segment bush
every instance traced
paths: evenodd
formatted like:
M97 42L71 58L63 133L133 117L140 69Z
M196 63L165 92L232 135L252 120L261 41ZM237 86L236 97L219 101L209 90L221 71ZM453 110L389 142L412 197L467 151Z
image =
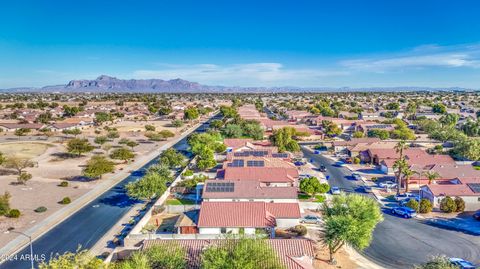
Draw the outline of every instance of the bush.
M456 205L456 209L455 212L463 212L465 209L465 204L464 200L460 197L455 197L454 201Z
M65 197L58 203L63 204L67 204L71 203L71 199L69 197Z
M188 169L183 173L183 176L187 177L192 176L193 176L193 171Z
M34 210L36 213L42 213L47 211L47 208L43 206L41 206L37 208Z
M417 210L419 209L419 203L414 199L410 199L406 204L406 206L412 209Z
M293 227L288 230L290 231L297 234L299 236L303 236L307 234L307 228L305 226L301 225L297 225Z
M457 210L456 206L457 207L455 202L451 197L447 196L445 198L441 200L440 205L440 210L446 213L451 213L456 211Z
M318 190L319 193L327 193L330 189L330 185L327 183L321 183Z
M428 213L432 211L432 206L433 208L431 201L427 199L421 199L419 207L419 213Z
M356 157L353 158L353 163L356 164L360 164L361 161L360 158Z
M326 199L325 195L316 195L315 198L316 198L315 202L317 202L321 203L325 201Z
M379 179L376 177L372 177L371 180L373 182L375 182Z
M11 209L8 213L7 217L12 218L19 218L21 214L21 212L17 209Z
M67 181L63 181L61 182L56 186L63 187L68 187L69 183Z

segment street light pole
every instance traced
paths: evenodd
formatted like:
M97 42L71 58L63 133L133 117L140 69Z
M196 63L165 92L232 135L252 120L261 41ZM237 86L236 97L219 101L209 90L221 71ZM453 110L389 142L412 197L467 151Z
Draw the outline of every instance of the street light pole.
M31 236L24 233L22 232L16 231L15 232L13 227L9 228L5 233L7 233L11 232L16 233L22 235L28 238L29 240L30 249L30 253L31 269L34 269L34 264L33 249L32 238Z

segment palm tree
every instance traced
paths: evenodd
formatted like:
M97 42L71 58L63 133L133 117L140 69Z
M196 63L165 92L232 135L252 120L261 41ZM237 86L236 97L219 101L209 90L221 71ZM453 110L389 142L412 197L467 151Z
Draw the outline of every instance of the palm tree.
M408 192L409 190L409 181L412 176L416 174L419 174L415 171L414 171L407 167L404 171L403 169L403 177L405 180L405 192Z
M423 173L422 174L429 180L428 184L430 184L434 181L440 177L439 173L435 171L427 171Z
M393 167L396 172L397 194L400 194L400 181L402 176L402 172L407 168L407 164L405 159L403 155L404 150L408 148L409 147L405 140L400 140L394 148L399 155L399 158L395 163Z

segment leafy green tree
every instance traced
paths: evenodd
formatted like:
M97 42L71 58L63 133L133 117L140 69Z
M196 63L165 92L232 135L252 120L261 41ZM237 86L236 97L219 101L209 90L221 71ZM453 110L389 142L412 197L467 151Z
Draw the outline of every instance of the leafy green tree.
M134 158L135 154L129 149L125 148L117 148L119 149L115 149L110 155L110 158L115 159L126 161L130 160L130 159Z
M18 128L20 129L16 129L14 132L14 135L20 137L20 136L24 136L32 131L28 128Z
M447 113L446 106L443 104L435 104L432 106L432 110L434 113L441 114L445 114Z
M262 127L260 126L259 122L255 121L251 121L249 122L245 122L243 126L242 127L244 136L252 138L255 140L259 140L263 139L264 135L264 131Z
M243 133L243 131L240 125L236 124L227 124L223 130L223 132L226 137L233 138L238 138L242 137Z
M223 243L215 246L211 246L204 250L201 256L201 268L206 269L231 268L247 268L251 269L255 268L270 269L275 269L286 268L280 261L274 250L271 247L266 241L259 239L249 239L243 238L241 239L225 239Z
M199 112L197 108L195 107L189 107L185 109L184 114L184 119L189 120L194 120L199 118Z
M477 161L480 160L480 138L463 138L456 142L454 147L453 152L460 156L468 159L473 161Z
M36 122L43 123L43 124L47 124L51 121L53 120L52 114L49 112L44 112L46 113L39 114L37 118L36 117Z
M372 234L376 225L383 220L382 213L380 207L376 201L365 196L353 194L347 195L342 194L333 197L331 202L323 204L324 219L325 223L324 228L324 236L323 241L328 246L330 255L330 260L333 260L333 256L342 246L346 244L361 250L369 246L372 239Z
M432 210L433 206L430 200L425 198L420 200L419 209L419 213L423 213L422 214L426 213L430 213Z
M382 140L388 139L390 137L390 133L386 130L378 129L370 129L369 131L368 129L367 136L370 137L376 137L381 139Z
M26 185L26 182L30 180L32 178L32 174L25 172L23 172L19 174L17 178L17 182L20 184Z
M2 216L7 215L10 210L10 205L9 200L10 202L11 195L9 192L5 191L3 195L0 195L0 216Z
M126 187L128 195L133 198L138 199L145 200L149 200L154 198L159 197L164 193L167 188L166 183L174 180L170 177L166 177L157 173L148 172L144 177L137 181L128 183Z
M399 110L400 108L400 107L399 103L389 103L384 107L388 110Z
M442 116L439 120L439 121L442 125L443 126L455 126L457 123L459 119L459 115L458 114L454 114L450 113Z
M108 138L105 136L97 136L96 138L95 136L94 143L101 145L102 145L108 141Z
M222 120L212 120L210 123L210 127L215 129L218 130L222 127L224 123L223 122Z
M423 175L429 180L428 184L430 184L436 180L436 179L440 178L440 174L438 172L434 171L425 171L427 172L423 172L422 175Z
M135 141L131 140L127 142L126 145L132 149L133 150L137 145L138 147L139 143Z
M443 256L434 256L427 262L421 265L418 265L413 268L415 269L458 269L458 267L452 264L447 257Z
M342 130L335 124L331 121L325 120L322 121L322 126L324 130L324 132L327 136L332 137L339 135L342 133Z
M72 129L64 129L62 132L63 134L68 135L72 135L76 137L77 136L81 134L83 132L78 128L74 128Z
M364 137L364 133L360 131L357 131L353 133L352 137L355 138L362 138Z
M183 247L176 243L167 243L165 244L157 245L150 247L145 250L139 251L134 253L131 257L124 261L114 264L113 267L115 269L153 269L157 268L168 269L186 269L188 265L187 262L187 253Z
M159 162L164 165L171 168L174 168L185 165L185 156L176 150L172 148L169 148L161 153Z
M104 156L98 155L91 157L91 158L87 163L85 168L83 172L84 175L90 178L101 178L104 174L113 172L115 168L115 164L111 161L110 161Z
M71 153L76 154L79 156L81 156L81 154L89 152L93 150L95 148L89 143L90 142L86 139L75 138L70 140L67 143L67 151Z
M35 163L29 159L25 158L23 158L13 155L15 156L10 156L5 159L3 163L3 166L8 169L12 169L16 170L18 175L22 174L26 168L31 168L35 166Z
M278 147L279 152L289 151L292 152L296 152L300 151L300 147L293 137L296 135L296 131L294 128L290 127L284 127L282 128L274 131L272 135L271 134L270 139L274 145Z
M311 196L317 193L319 193L322 187L319 181L316 177L308 177L310 178L306 178L300 181L300 190L305 193Z
M234 107L226 106L221 106L220 109L220 111L225 118L234 118L238 115L236 109Z
M96 112L95 115L95 122L98 124L102 124L103 122L107 122L113 120L113 118L111 114L106 112Z
M79 248L75 253L69 252L65 252L63 255L57 254L51 258L48 262L44 262L40 263L39 268L42 269L102 269L106 269L107 265L101 259L97 258L89 253L88 250L82 250Z

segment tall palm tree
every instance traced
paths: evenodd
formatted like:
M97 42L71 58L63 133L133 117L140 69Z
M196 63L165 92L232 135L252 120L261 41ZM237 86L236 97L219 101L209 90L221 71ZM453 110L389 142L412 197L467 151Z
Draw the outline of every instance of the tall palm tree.
M407 165L405 158L403 154L405 149L407 149L409 146L406 142L405 140L402 140L396 144L394 148L399 155L399 158L395 163L393 167L396 172L395 171L396 176L397 190L397 194L401 193L400 192L400 187L403 169L404 171Z
M435 171L428 171L421 173L429 180L428 184L430 184L434 181L440 177L439 173Z
M408 192L409 190L409 181L412 176L419 173L416 173L418 172L411 170L408 166L407 168L403 170L403 177L405 180L405 192Z

